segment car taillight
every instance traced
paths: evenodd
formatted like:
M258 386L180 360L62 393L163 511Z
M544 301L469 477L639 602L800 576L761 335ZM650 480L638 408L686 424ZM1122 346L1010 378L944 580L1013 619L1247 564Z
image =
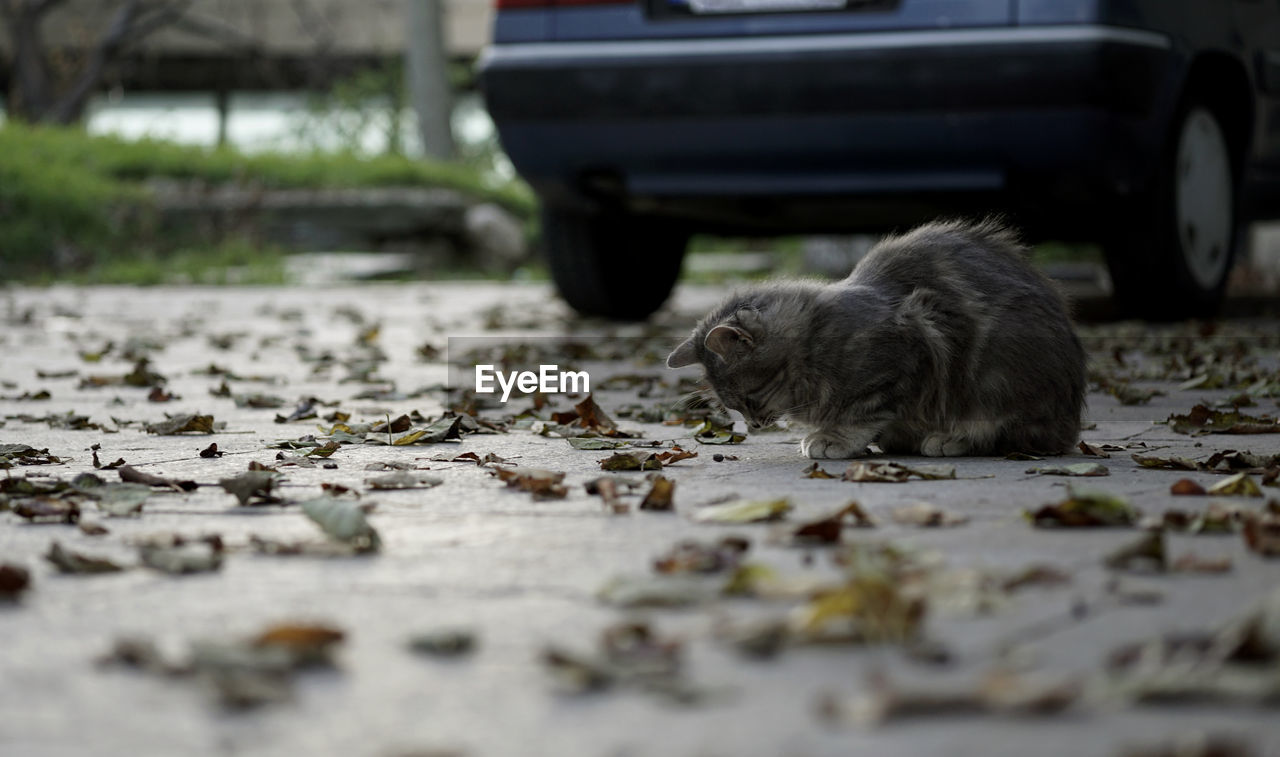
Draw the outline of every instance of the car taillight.
M547 7L579 6L588 5L616 5L633 3L637 0L495 0L496 9L513 9Z

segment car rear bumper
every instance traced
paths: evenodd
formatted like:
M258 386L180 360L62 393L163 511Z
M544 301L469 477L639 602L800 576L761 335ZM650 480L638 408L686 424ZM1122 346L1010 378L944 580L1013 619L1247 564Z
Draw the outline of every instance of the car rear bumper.
M814 196L835 197L984 191L1065 201L1139 191L1165 139L1160 126L1175 103L1178 61L1169 39L1156 33L1101 26L1064 26L714 39L497 45L482 60L482 84L504 147L523 176L551 203L605 197L630 203L668 203L674 198ZM1069 179L1038 188L1037 177L1063 175Z

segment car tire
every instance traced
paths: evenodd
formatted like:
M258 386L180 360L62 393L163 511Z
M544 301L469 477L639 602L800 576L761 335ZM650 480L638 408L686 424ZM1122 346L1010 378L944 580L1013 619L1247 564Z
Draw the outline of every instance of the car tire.
M547 208L542 215L543 241L551 274L561 296L580 314L626 321L643 320L659 308L669 296L679 276L688 236L668 221L622 213L585 213Z
M1220 307L1239 238L1238 179L1231 146L1220 119L1204 100L1190 99L1180 107L1151 192L1137 203L1106 244L1106 255L1113 282L1113 295L1118 311L1127 316L1159 320L1213 316Z

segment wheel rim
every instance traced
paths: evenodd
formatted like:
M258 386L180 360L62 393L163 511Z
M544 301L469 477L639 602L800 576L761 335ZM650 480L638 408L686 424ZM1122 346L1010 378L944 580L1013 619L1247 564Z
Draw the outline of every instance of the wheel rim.
M1233 227L1233 195L1229 152L1225 137L1214 116L1205 108L1195 108L1187 114L1179 139L1176 168L1176 224L1180 250L1187 268L1196 284L1207 290L1215 289L1225 275L1230 256Z

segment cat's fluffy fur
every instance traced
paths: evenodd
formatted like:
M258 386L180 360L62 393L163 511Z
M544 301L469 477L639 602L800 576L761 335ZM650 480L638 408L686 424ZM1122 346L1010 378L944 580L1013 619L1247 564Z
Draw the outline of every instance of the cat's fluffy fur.
M738 292L709 313L667 360L671 368L700 363L722 404L741 412L755 429L784 416L812 428L800 449L810 458L846 458L864 455L872 441L888 452L941 456L999 454L1011 451L1050 454L1064 452L1077 442L1085 388L1085 357L1062 298L1051 283L1028 263L1025 248L999 222L933 222L878 243L843 281L828 284L806 281L768 283Z

